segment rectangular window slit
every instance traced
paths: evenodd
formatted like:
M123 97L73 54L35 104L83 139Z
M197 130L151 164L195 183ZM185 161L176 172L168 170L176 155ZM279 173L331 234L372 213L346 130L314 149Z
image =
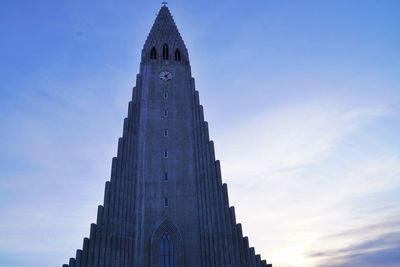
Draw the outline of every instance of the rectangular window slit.
M164 152L164 158L168 158L168 151L166 149Z
M164 110L164 117L168 117L168 110Z
M164 198L164 206L167 207L169 206L169 199L168 198Z
M168 137L169 131L168 133L168 129L164 129L164 137Z
M165 172L164 177L164 181L168 181L168 174L169 173Z

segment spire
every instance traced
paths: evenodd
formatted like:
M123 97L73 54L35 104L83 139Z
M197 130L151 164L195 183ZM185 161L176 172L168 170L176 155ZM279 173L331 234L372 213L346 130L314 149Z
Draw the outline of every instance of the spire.
M149 51L153 46L159 49L165 44L172 48L180 48L187 55L187 49L171 14L168 7L166 6L167 2L162 2L163 5L160 10L144 45L144 49Z

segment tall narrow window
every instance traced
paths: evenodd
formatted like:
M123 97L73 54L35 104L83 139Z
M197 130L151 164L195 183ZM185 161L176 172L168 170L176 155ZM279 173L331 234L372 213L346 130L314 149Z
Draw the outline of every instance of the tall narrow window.
M165 150L164 153L164 158L168 158L168 150Z
M168 232L166 232L163 236L161 240L160 249L160 267L174 267L174 250L172 238Z
M167 44L164 44L163 49L163 60L169 60L169 49Z
M164 110L164 117L168 117L168 110Z
M167 207L169 206L169 199L168 198L164 198L164 206Z
M166 171L164 174L164 181L168 181L168 174Z
M179 49L176 49L175 54L175 61L181 61L181 53Z
M154 46L151 50L150 54L150 58L153 59L157 59L157 52Z
M164 137L168 137L169 134L168 129L164 129Z
M168 92L166 90L164 93L164 99L168 99Z

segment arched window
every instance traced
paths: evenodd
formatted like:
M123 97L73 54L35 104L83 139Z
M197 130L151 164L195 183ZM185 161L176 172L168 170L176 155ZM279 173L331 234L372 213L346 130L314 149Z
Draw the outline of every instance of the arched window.
M175 54L175 61L181 61L181 53L179 49L176 49Z
M163 60L169 60L169 49L167 44L164 44L163 49Z
M174 251L172 238L168 232L166 232L162 237L160 245L160 267L174 267Z
M157 59L157 52L154 46L151 50L150 54L150 58L153 59Z
M181 267L185 266L184 261L185 256L184 255L183 240L181 235L177 227L169 220L165 219L156 229L153 234L151 240L151 261L149 266L156 267Z

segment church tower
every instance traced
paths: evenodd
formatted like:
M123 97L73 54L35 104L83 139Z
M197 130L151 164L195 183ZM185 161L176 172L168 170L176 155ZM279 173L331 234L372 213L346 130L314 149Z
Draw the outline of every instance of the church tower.
M248 237L243 237L241 224L236 224L234 207L229 207L227 185L222 183L220 165L214 155L214 146L208 135L208 125L203 116L203 108L199 102L199 96L192 77L188 51L168 8L164 5L160 10L142 51L140 72L137 76L132 98L129 103L128 114L124 121L123 134L119 140L117 156L112 159L111 177L105 186L104 204L98 207L97 222L91 225L89 238L84 238L83 247L63 267L258 267L272 266L255 253L255 249L249 246Z

